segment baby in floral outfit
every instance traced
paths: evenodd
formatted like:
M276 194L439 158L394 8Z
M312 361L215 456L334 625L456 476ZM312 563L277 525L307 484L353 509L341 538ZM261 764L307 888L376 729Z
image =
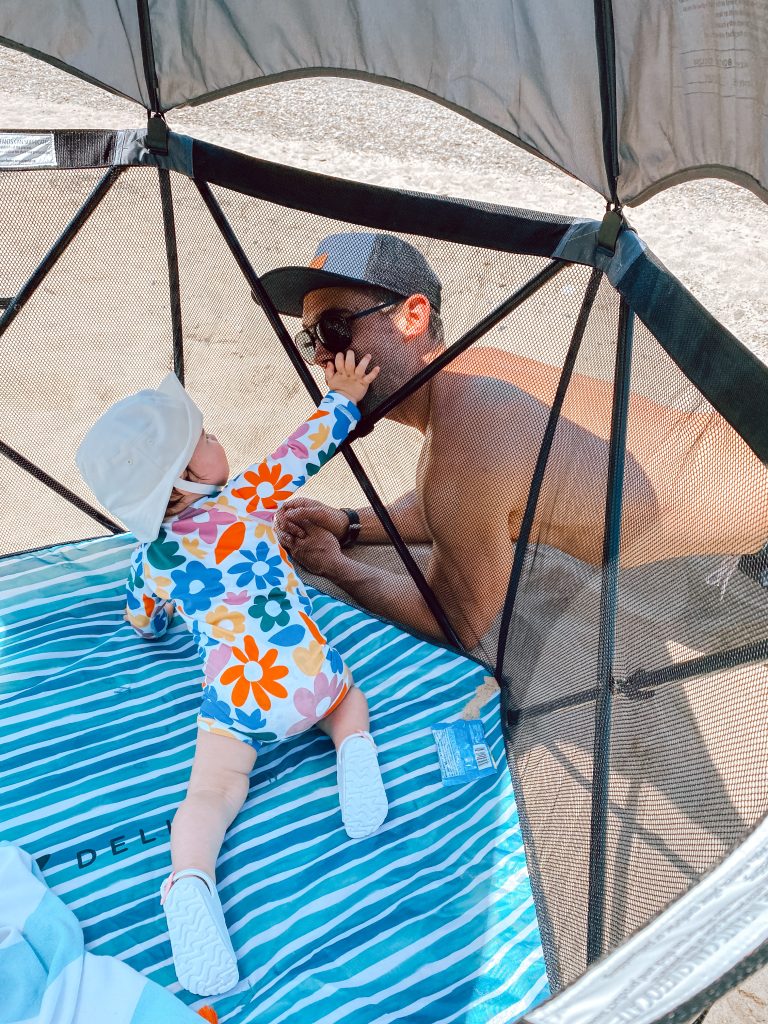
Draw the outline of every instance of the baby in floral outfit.
M203 659L205 677L196 750L187 794L173 821L171 835L172 872L161 889L178 979L187 990L208 996L229 990L238 980L237 964L215 885L215 865L225 833L247 797L249 775L260 747L292 737L317 724L336 745L340 803L344 825L351 838L362 838L376 831L387 816L387 801L369 728L367 703L338 652L326 640L312 618L311 602L273 530L275 510L330 459L361 416L356 406L379 371L349 351L337 354L324 370L329 391L316 410L270 457L230 479L226 454L214 436L203 431L201 413L172 373L154 391L144 390L113 405L88 432L77 454L78 467L96 496L142 541L133 555L127 590L126 620L146 639L161 638L176 611L188 623Z

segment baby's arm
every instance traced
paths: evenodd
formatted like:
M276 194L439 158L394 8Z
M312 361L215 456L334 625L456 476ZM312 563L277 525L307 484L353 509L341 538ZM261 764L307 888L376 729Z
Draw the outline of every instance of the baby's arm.
M146 578L144 559L145 545L139 545L132 558L130 571L126 586L126 604L124 618L142 638L151 640L158 639L164 635L173 617L174 605L172 601L159 598L151 589Z
M330 459L361 417L356 404L365 394L371 381L378 373L378 368L366 373L370 357L364 357L356 367L353 353L337 354L335 364L329 362L325 370L326 381L331 388L312 415L270 456L259 464L250 467L230 482L230 494L236 503L244 504L247 513L273 512Z

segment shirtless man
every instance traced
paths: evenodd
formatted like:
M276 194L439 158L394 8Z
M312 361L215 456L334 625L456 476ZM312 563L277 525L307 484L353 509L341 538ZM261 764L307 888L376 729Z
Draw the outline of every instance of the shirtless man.
M387 508L405 543L432 545L425 576L465 644L471 648L485 635L503 604L514 550L543 433L561 370L502 350L473 346L390 412L389 417L424 434L414 489ZM768 536L768 470L719 414L680 411L632 394L629 411L620 558L625 567L681 556L743 553L758 550ZM333 355L323 344L321 316L332 310L347 317L348 344L357 355L370 352L382 371L366 398L369 410L443 351L439 280L418 250L393 236L359 232L334 235L322 241L309 267L278 268L263 276L264 285L280 312L303 318L304 329L296 340L311 360L323 366ZM549 461L531 538L593 565L601 564L613 382L573 374ZM351 535L348 513L300 497L283 508L280 524L284 546L311 572L333 580L365 608L427 634L442 635L411 577L353 561L339 543ZM369 545L389 541L372 508L361 508L358 541Z

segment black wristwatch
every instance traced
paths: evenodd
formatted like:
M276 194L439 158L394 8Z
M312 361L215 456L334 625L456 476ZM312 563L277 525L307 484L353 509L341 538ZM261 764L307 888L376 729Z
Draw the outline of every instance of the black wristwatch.
M361 527L360 519L358 513L352 509L345 508L341 510L345 513L348 518L348 524L345 532L340 541L341 548L347 548L353 546L357 541L360 533Z

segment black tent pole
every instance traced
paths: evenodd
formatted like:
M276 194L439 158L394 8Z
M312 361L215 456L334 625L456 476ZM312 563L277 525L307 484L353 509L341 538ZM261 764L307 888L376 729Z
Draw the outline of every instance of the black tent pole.
M359 422L352 435L353 439L370 433L377 422L406 398L416 391L474 343L486 334L570 264L564 261L552 260L504 301L480 320L469 330L380 403Z
M158 172L165 238L166 253L168 270L173 344L173 370L180 381L184 385L184 362L178 253L171 185L170 180L170 173L167 169L159 168Z
M604 950L605 879L606 875L612 696L614 687L613 670L618 592L619 551L629 398L633 326L633 314L623 297L620 304L607 484L605 526L601 575L600 612L593 763L591 830L590 838L587 955L588 964L599 958Z
M149 113L161 113L160 105L159 84L157 79L155 59L150 20L148 0L137 0L137 14L141 46L143 67L150 107Z
M122 171L120 167L113 167L106 172L38 266L33 272L17 294L11 301L0 319L0 338L12 322L67 248L85 222L86 222Z
M518 536L516 541L512 567L500 623L495 669L497 680L503 679L507 637L522 571L523 564L554 437L583 337L602 278L602 271L593 269L588 282L566 356L541 443Z
M53 477L48 474L0 439L0 455L5 456L21 469L30 474L53 491L68 501L79 510L88 515L114 534L119 534L125 532L122 527L109 518Z
M647 701L654 697L658 688L667 684L680 682L692 678L768 660L768 638L724 651L700 656L653 670L639 669L627 678L613 679L613 695L632 701ZM520 722L592 702L598 697L598 687L592 687L570 695L527 707L508 711L508 723L511 729Z

